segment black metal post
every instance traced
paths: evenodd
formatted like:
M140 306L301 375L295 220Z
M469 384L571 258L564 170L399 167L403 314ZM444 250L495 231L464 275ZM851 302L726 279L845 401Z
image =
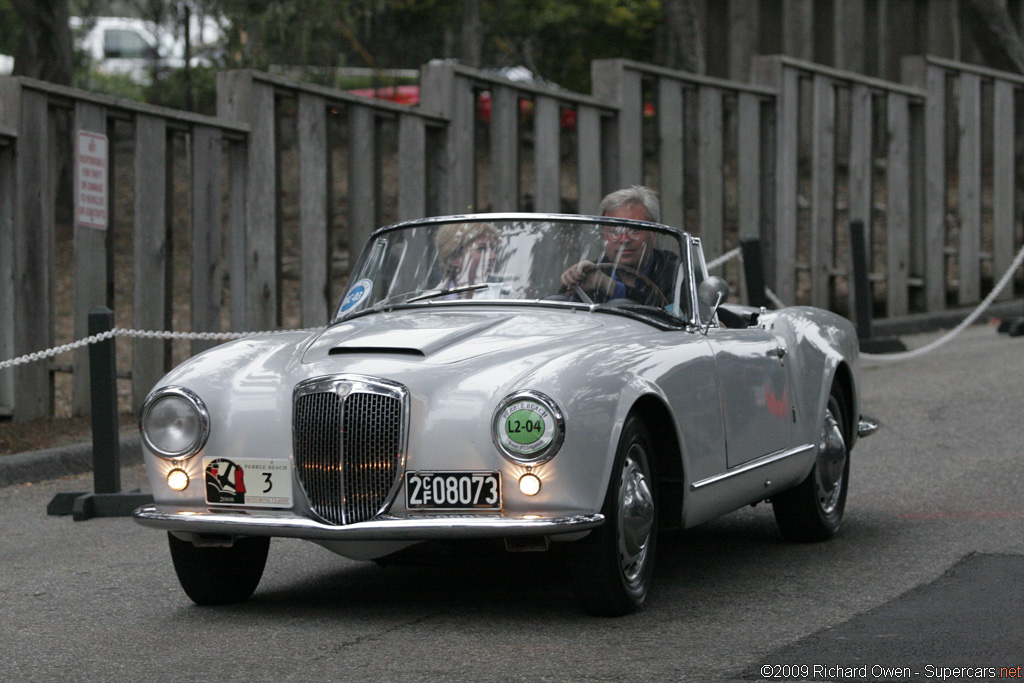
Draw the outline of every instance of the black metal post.
M91 389L92 433L93 451L94 489L97 494L117 493L121 491L120 470L120 451L116 375L116 362L115 339L109 338L91 345L89 352L89 361ZM110 309L102 306L93 309L88 315L88 331L90 336L108 332L114 328L114 314Z
M770 308L771 304L766 294L764 265L760 239L756 237L747 237L740 240L744 264L744 272L747 288L748 302L749 306Z
M855 312L855 322L859 340L863 341L872 338L872 299L868 273L867 247L864 223L858 219L850 223L849 230L851 242L851 253L853 277Z
M152 495L140 493L138 489L122 493L120 474L120 446L116 378L116 352L115 341L112 337L92 344L90 348L89 368L90 372L93 450L94 492L72 492L58 493L47 506L48 515L72 515L75 522L97 517L129 516L136 507L153 502ZM114 314L110 309L102 306L93 309L88 316L88 330L91 337L114 329Z
M855 307L855 322L861 351L869 353L890 353L906 351L906 346L896 337L875 338L872 334L872 294L869 279L867 240L864 223L858 219L850 223L849 230L851 242L851 253Z

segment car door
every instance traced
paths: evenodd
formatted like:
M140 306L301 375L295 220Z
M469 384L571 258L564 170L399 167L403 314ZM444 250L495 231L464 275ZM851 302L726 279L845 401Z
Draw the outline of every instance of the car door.
M741 329L726 329L707 319L713 314L708 306L697 304L697 323L704 328L714 356L725 428L728 468L736 467L757 458L790 448L795 434L795 416L787 346L784 339L770 330L756 327ZM707 275L700 239L691 237L690 257L695 290Z
M727 464L730 468L791 447L794 430L795 414L786 345L782 339L769 330L754 328L732 330L712 327L708 332L708 339L712 347L719 377L727 446Z

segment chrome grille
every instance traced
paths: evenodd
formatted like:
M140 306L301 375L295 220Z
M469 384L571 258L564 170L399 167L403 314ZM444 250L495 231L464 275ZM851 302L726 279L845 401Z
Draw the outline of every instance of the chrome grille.
M325 520L333 524L346 525L370 519L383 510L394 491L403 467L405 396L404 388L374 380L334 377L311 380L296 388L293 422L295 460L298 477L314 511Z

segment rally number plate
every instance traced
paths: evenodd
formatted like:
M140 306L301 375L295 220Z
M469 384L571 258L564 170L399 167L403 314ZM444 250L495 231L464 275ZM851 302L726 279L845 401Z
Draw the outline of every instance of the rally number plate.
M499 472L474 472L418 471L407 474L407 508L414 509L452 510L469 509L501 509L501 481Z
M207 503L212 504L284 508L292 506L292 479L290 462L286 459L266 460L262 459L220 458L206 457L203 461Z

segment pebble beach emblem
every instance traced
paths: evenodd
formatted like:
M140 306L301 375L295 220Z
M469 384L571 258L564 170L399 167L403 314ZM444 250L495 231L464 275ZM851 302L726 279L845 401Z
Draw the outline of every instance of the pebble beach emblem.
M555 432L554 419L549 410L537 401L527 399L515 402L507 407L501 414L501 443L511 452L522 455L528 455L544 449L552 442Z

